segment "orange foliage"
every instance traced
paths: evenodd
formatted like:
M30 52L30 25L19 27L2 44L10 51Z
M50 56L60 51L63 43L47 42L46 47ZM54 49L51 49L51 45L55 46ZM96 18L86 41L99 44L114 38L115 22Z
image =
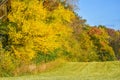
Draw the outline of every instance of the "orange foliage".
M102 33L102 32L99 28L95 27L93 27L93 29L92 27L88 33L90 35L95 35L93 34L101 35Z

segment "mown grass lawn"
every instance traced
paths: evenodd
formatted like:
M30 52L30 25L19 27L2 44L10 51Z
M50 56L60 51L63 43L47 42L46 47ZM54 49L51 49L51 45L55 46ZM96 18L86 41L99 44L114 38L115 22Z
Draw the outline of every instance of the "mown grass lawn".
M111 62L72 62L66 63L62 66L58 68L51 71L42 73L40 74L34 75L24 76L18 77L14 77L0 78L0 80L120 80L120 61L115 61Z

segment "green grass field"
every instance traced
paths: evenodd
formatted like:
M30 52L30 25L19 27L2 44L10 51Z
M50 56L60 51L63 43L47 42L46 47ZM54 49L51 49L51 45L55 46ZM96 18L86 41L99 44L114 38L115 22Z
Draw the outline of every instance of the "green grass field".
M120 61L115 61L111 62L71 62L63 64L64 65L51 71L45 72L40 74L34 75L24 76L18 77L14 77L0 78L0 80L120 80Z

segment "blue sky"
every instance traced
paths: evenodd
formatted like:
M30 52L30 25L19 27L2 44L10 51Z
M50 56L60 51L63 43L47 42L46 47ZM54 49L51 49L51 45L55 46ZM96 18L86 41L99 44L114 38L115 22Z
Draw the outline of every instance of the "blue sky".
M120 31L120 0L77 0L80 2L76 4L78 5L77 6L79 7L79 10L77 10L78 15L82 17L87 20L87 23L93 26L96 25L101 25L99 24L103 25L107 25L105 26L115 29L119 29Z

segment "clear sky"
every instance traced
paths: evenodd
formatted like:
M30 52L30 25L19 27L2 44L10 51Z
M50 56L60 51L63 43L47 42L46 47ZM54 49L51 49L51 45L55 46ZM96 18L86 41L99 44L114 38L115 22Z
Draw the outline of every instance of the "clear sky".
M119 29L120 31L120 0L79 0L79 4L78 2L77 4L80 10L77 10L78 15L79 15L88 21L87 22L87 23L93 26L96 25L104 25L111 28L115 29Z

